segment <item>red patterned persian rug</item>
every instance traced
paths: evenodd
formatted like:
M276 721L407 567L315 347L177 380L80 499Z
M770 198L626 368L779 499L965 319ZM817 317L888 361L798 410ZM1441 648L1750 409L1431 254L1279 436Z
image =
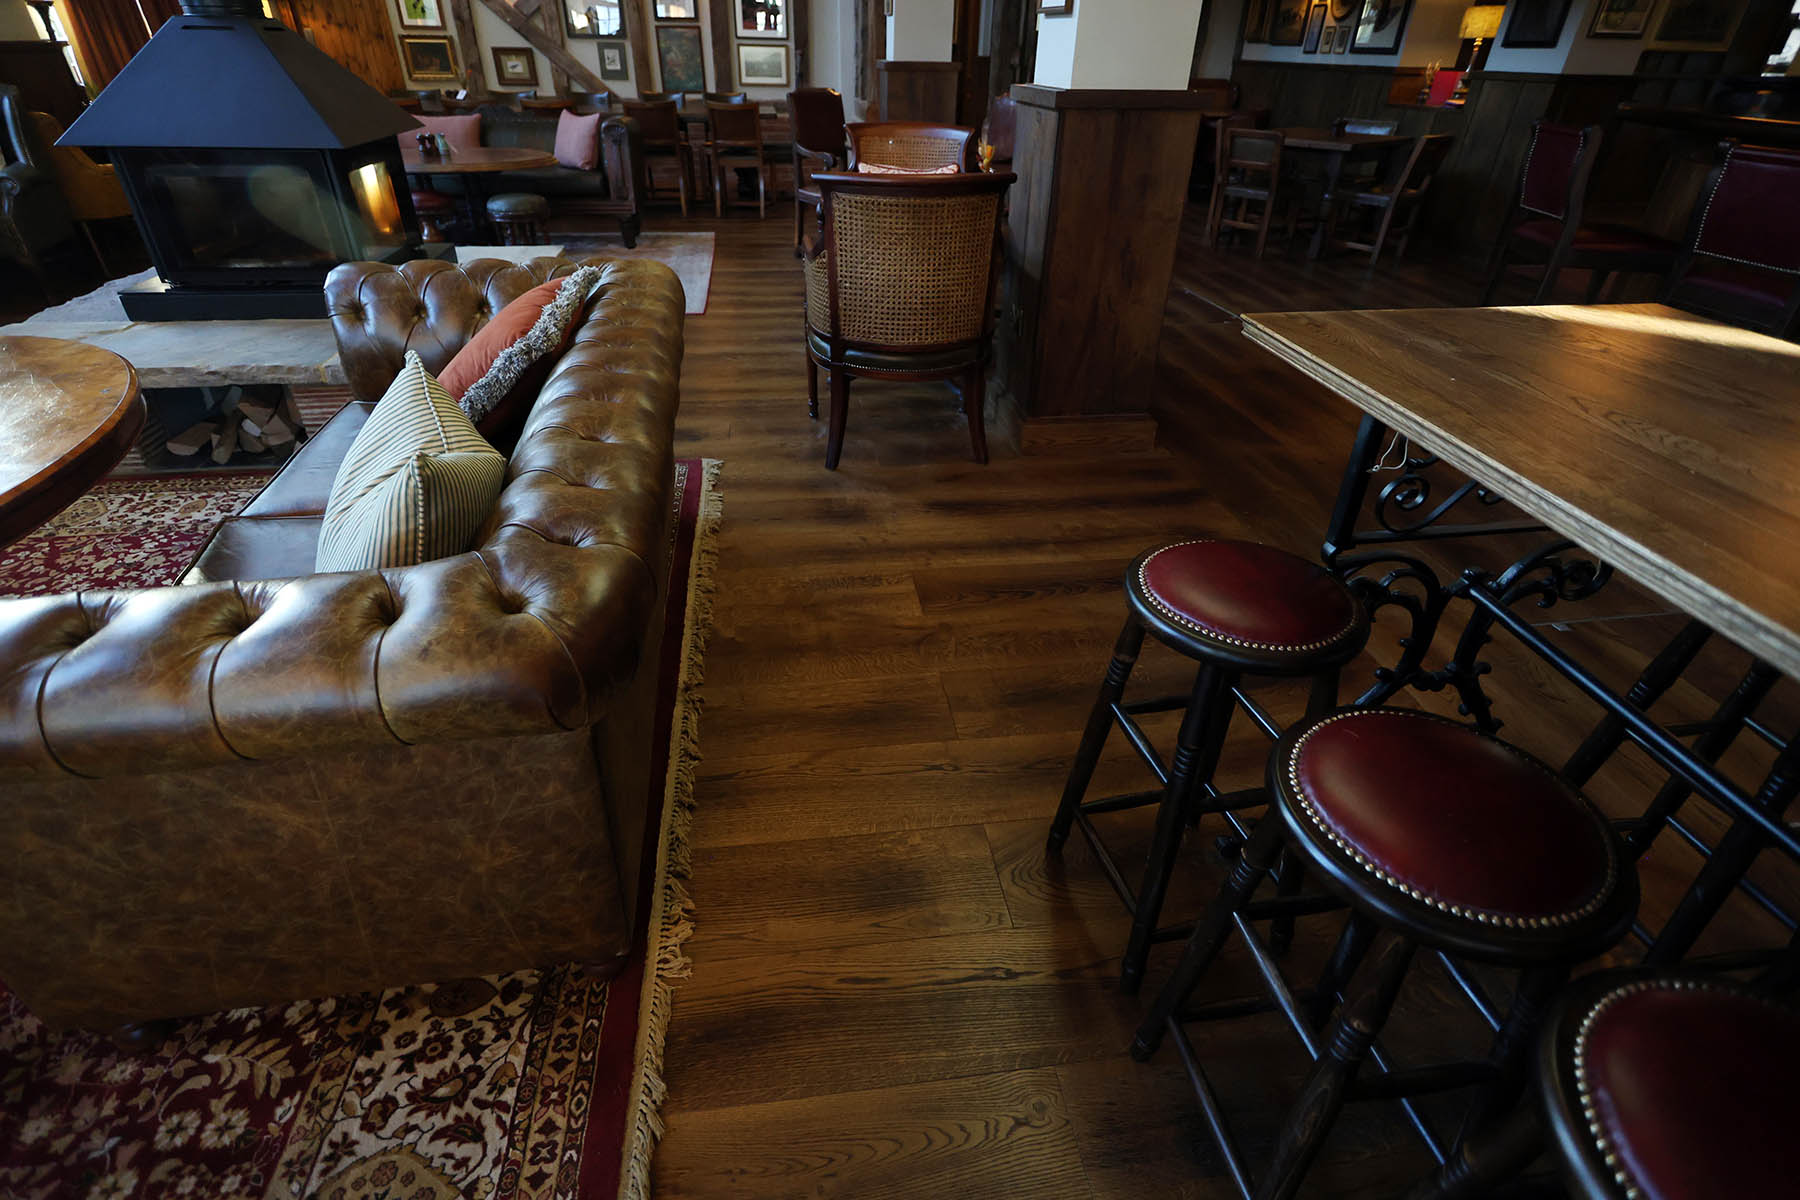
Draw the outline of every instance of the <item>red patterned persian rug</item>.
M40 528L0 550L0 596L42 595L77 590L142 588L174 583L220 519L237 513L270 479L269 473L220 473L104 480Z
M0 1198L23 1200L203 1197L209 1200L648 1200L650 1155L660 1131L662 1049L674 980L688 973L681 947L690 932L687 829L697 755L698 693L711 608L712 572L721 507L715 461L677 463L674 538L658 703L659 818L649 822L645 850L657 867L646 873L638 944L625 970L608 981L585 978L576 967L513 973L211 1014L187 1020L159 1046L133 1053L94 1033L53 1035L0 987Z

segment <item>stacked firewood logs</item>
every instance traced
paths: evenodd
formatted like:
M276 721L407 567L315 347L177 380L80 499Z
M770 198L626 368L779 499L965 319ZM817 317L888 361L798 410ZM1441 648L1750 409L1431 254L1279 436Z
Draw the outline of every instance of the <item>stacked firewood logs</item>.
M258 394L247 395L242 387L206 388L207 400L216 402L207 415L166 438L166 448L171 455L184 458L207 453L215 463L224 464L238 451L260 453L292 444L301 426L290 392L282 388L279 400L261 388Z

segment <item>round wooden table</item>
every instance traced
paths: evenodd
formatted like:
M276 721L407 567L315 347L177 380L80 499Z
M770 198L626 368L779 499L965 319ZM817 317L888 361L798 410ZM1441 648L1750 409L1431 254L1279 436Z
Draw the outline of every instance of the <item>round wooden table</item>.
M484 205L488 192L486 177L506 171L542 168L557 164L554 154L538 149L515 147L480 147L452 152L448 155L428 156L421 154L415 145L403 145L403 168L408 175L452 175L461 177L463 198L470 229L478 231L488 226Z
M121 460L142 429L146 414L134 368L119 355L72 341L38 337L0 337L0 546L11 543L68 506Z

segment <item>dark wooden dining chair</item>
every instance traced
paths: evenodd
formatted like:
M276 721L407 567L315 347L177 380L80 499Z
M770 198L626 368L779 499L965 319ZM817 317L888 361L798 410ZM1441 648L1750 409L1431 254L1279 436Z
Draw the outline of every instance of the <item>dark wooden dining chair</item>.
M669 100L652 101L625 101L622 106L623 114L638 123L645 160L645 195L647 199L668 199L670 194L657 184L653 168L660 163L674 166L676 178L674 196L678 199L683 217L688 214L689 197L693 189L691 161L684 141L676 102Z
M740 206L749 204L743 193L751 172L755 176L757 191L755 203L760 217L765 216L769 167L759 111L755 105L708 101L708 150L716 216L723 216L727 171L737 171L739 175L738 193L733 203Z
M743 105L748 103L747 93L740 91L710 92L703 92L703 100L708 103Z
M1587 293L1589 304L1597 300L1605 282L1615 273L1637 271L1662 274L1671 267L1678 247L1666 239L1622 225L1583 222L1583 209L1589 180L1600 149L1602 133L1597 124L1581 128L1541 120L1534 123L1519 187L1481 303L1491 305L1508 266L1541 265L1542 276L1534 302L1541 304L1549 302L1559 273L1566 267L1593 271Z
M792 132L793 167L795 188L795 255L801 255L808 210L816 212L822 198L811 176L817 171L832 171L842 168L846 162L843 96L836 90L822 87L806 87L790 91L787 96Z
M1261 259L1279 202L1284 136L1280 131L1250 128L1247 118L1232 117L1220 123L1219 148L1208 226L1208 245L1217 246L1223 229L1240 229L1256 232L1255 255Z
M1800 336L1800 232L1800 151L1739 144L1728 140L1720 145L1720 158L1701 194L1689 234L1662 291L1665 303L1785 338Z
M998 231L1003 195L1016 177L1008 171L941 175L869 175L823 172L814 177L822 193L821 236L809 249L805 266L809 413L818 416L818 370L828 372L830 404L826 467L836 469L842 451L851 379L866 378L900 381L947 379L957 381L969 425L973 458L984 464L988 459L983 420L985 374L995 321L994 297L999 272Z
M1417 137L1406 155L1391 155L1385 177L1365 188L1339 186L1333 200L1327 237L1331 246L1369 252L1371 266L1377 263L1390 235L1398 239L1396 258L1405 256L1428 190L1453 145L1453 134L1436 134ZM1359 217L1366 222L1373 219L1372 237L1340 236L1339 229L1347 218L1354 224Z
M586 114L611 112L617 100L615 94L609 91L577 93L573 98L578 113Z
M864 164L895 169L902 172L936 170L952 164L962 171L974 170L975 129L921 122L857 122L845 126L849 144L849 167L861 171Z
M639 93L638 100L649 103L671 102L678 106L682 105L687 98L684 92L657 92L647 91Z

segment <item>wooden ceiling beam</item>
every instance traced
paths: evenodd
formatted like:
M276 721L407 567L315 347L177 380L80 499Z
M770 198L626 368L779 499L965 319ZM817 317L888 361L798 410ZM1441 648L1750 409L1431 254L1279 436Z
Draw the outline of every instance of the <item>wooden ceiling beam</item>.
M608 90L606 84L552 35L508 0L479 0L483 5L495 14L535 49L546 57L554 67L564 72L585 91L593 92Z

